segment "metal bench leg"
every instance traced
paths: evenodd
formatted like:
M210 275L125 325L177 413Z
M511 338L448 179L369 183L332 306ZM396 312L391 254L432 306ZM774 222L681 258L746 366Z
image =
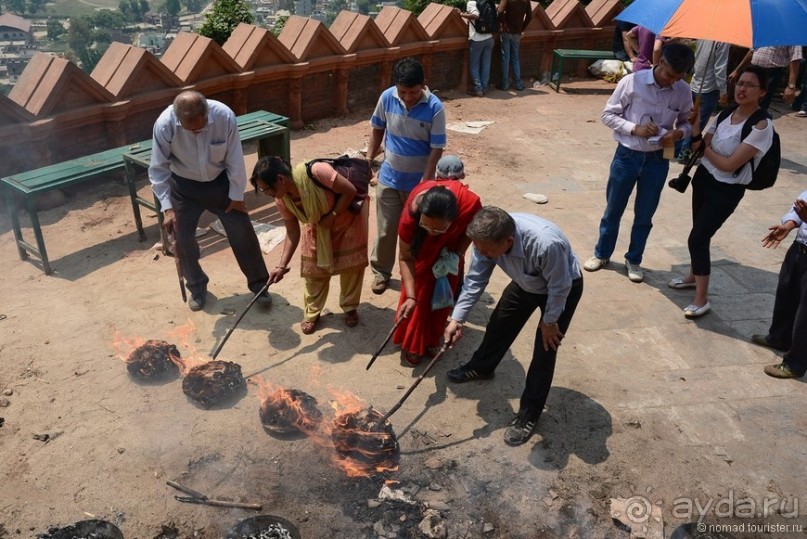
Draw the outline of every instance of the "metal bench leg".
M31 196L26 198L26 203L30 218L38 249L38 254L40 257L45 273L48 275L54 273L50 265L39 220L37 214L35 197Z
M11 220L15 238L15 241L20 259L24 261L28 259L28 254L24 247L22 246L23 240L18 213L18 208L14 201L12 193L6 191L5 196L7 209Z
M125 163L126 177L134 215L135 222L138 234L138 238L140 242L145 241L146 237L139 207L136 185L136 171L134 165L128 162Z

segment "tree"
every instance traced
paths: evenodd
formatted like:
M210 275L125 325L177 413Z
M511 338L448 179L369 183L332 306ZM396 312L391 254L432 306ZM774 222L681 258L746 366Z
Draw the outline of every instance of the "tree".
M65 31L64 27L61 21L54 17L52 17L47 20L47 37L50 41L54 41L60 37Z
M126 25L125 19L122 13L106 9L102 9L95 12L90 19L94 27L106 30L115 30L124 28Z
M185 6L188 13L196 13L200 12L204 5L204 0L183 0L182 2Z
M277 18L273 28L271 30L274 36L279 36L285 26L286 22L288 18L287 16L281 16Z
M164 12L168 14L173 18L177 16L181 9L180 0L165 0L163 7Z
M359 13L364 15L368 15L370 10L370 0L356 0L356 5Z
M254 23L254 17L252 14L250 5L244 0L216 0L212 8L205 16L205 21L199 30L199 34L211 38L221 46L225 43L237 25L242 22L249 24Z
M7 4L10 9L15 12L21 16L25 14L26 10L26 5L25 0L8 0Z
M139 9L138 11L141 15L141 21L142 19L149 10L150 12L150 7L148 1L149 0L139 0L138 5Z

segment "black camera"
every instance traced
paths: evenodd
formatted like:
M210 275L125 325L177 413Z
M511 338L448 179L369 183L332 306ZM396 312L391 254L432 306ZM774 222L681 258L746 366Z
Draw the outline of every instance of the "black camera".
M703 154L700 149L691 153L685 166L680 175L668 181L668 186L676 190L681 193L684 193L690 183L692 178L689 174L690 170L698 163Z
M685 192L688 186L691 181L691 177L687 173L689 168L687 168L678 176L668 181L668 186L674 189L681 193Z

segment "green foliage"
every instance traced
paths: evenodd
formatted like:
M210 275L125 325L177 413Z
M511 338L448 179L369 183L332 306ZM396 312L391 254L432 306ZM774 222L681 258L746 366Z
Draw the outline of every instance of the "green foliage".
M365 15L369 14L370 8L370 0L356 0L356 5L359 13Z
M271 31L275 37L279 36L285 26L288 17L284 16L280 16L282 17L278 17L274 26Z
M165 0L162 9L163 11L173 17L176 17L179 13L181 9L180 0Z
M122 13L118 11L114 11L107 9L101 9L94 13L89 19L93 27L108 30L124 29L126 25L126 21Z
M182 2L185 6L186 10L190 13L199 13L203 8L205 3L204 0L182 0Z
M237 25L242 22L249 24L254 23L254 18L252 14L251 7L245 0L216 0L212 8L205 16L205 21L199 30L199 34L211 38L221 46L225 43Z
M52 17L47 20L47 36L48 40L53 41L59 38L63 34L65 33L65 29L61 21L56 18Z
M9 10L14 12L22 17L26 12L26 4L25 0L7 0L7 6Z

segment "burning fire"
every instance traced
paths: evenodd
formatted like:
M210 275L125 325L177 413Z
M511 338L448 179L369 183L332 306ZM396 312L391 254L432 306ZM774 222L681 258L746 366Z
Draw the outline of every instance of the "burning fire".
M304 392L298 390L282 388L257 376L253 379L258 388L258 397L261 403L260 416L262 423L267 430L281 434L287 434L295 432L302 432L312 436L322 423L322 412L318 409L316 399Z
M208 362L208 360L200 355L190 341L195 329L193 322L189 320L185 325L178 326L175 330L165 333L166 341L176 341L187 353L185 357L180 357L180 355L168 354L172 362L176 364L183 376L192 368ZM147 340L141 337L126 337L118 330L114 328L113 333L112 347L117 357L127 363L132 362L133 352L146 345L160 342L153 340Z

